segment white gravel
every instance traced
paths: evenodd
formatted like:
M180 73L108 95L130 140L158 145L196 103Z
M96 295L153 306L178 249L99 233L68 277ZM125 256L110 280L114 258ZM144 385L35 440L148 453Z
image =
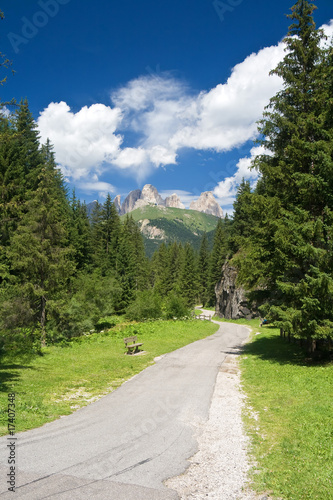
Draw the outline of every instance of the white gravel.
M247 487L248 473L251 466L247 452L249 444L249 440L245 433L241 416L243 407L245 403L245 398L241 391L238 363L239 352L235 352L228 355L219 372L216 383L208 420L202 427L198 440L199 451L190 459L190 466L183 475L170 479L166 482L167 486L177 491L181 500L249 500L268 497L258 496Z

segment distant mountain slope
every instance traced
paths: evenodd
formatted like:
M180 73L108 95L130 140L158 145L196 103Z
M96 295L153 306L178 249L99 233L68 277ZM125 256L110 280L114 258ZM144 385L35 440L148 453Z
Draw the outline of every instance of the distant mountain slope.
M215 216L192 210L187 210L175 208L168 208L161 206L145 206L132 211L130 214L138 223L145 241L146 252L150 257L163 241L167 243L176 241L184 244L188 242L192 244L194 248L199 249L202 235L206 231L208 238L212 241L214 232L219 219ZM127 217L123 215L121 218Z

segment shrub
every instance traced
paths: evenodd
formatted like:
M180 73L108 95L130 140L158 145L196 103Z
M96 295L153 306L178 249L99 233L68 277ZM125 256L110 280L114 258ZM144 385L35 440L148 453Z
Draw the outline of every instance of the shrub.
M173 293L168 296L168 297L165 303L165 309L164 314L166 319L180 318L189 317L190 315L190 311L186 305L185 300L177 294Z
M126 317L131 320L140 321L151 319L159 319L162 315L162 304L160 296L155 293L151 290L146 290L144 291L138 292L135 300L127 309L126 313Z
M96 324L95 327L97 331L101 331L105 329L110 329L117 325L117 323L118 321L116 316L106 316L104 317L99 319Z

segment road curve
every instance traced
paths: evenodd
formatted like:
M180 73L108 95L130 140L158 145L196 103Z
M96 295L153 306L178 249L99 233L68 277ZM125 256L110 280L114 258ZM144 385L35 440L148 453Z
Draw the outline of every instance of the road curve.
M14 499L37 500L43 499L66 500L110 500L175 500L179 498L176 492L165 487L163 483L167 478L181 474L188 466L188 460L197 450L196 437L207 420L216 378L220 367L229 351L241 345L250 334L247 328L235 324L221 323L218 333L163 356L153 365L122 385L119 389L84 408L40 428L17 434L17 465L16 494L7 491L8 457L8 437L0 438L0 499Z

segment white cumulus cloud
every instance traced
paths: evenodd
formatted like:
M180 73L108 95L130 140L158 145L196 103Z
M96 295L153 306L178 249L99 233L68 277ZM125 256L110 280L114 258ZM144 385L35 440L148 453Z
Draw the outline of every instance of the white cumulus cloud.
M52 102L40 115L38 119L38 127L44 143L48 137L55 148L57 161L60 165L66 177L76 180L88 177L92 172L101 173L101 169L104 162L110 162L119 154L122 138L116 131L122 119L122 111L118 108L113 108L100 104L95 104L89 107L84 107L76 113L72 112L69 106L64 102L56 103Z
M72 180L86 182L96 176L98 181L101 174L113 169L125 171L140 181L146 179L154 169L177 163L178 155L183 148L220 152L229 151L246 143L258 136L257 123L261 116L270 99L282 88L282 81L278 76L269 74L285 56L285 44L281 42L275 46L264 48L257 53L253 53L233 68L227 81L209 90L194 93L187 84L168 73L142 76L131 81L111 93L112 105L96 104L74 113L66 102L52 103L39 115L38 126L44 142L48 137L55 146L56 158L66 177ZM227 178L216 187L216 195L229 200L234 196L237 183L243 177L255 180L255 173L248 170L251 158L241 158L238 163L235 175ZM333 20L322 28L331 40L333 33ZM255 147L251 152L251 157L255 154Z
M220 204L224 206L227 206L232 204L235 198L239 184L241 183L243 179L250 181L253 186L255 184L259 176L257 171L250 168L255 157L264 154L268 155L272 153L261 146L253 147L250 152L250 156L241 158L237 164L237 169L234 175L226 178L217 185L213 192L218 199Z

